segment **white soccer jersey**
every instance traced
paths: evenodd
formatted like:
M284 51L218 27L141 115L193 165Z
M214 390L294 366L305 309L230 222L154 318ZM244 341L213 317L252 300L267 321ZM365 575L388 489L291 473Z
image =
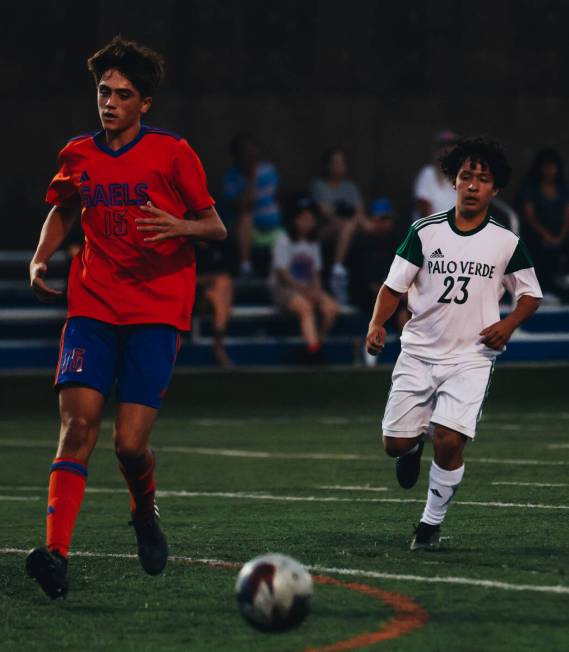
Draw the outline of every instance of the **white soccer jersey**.
M484 222L474 230L462 232L455 227L453 209L418 220L412 224L404 241L398 249L385 283L390 288L400 293L408 292L408 307L412 316L405 326L401 338L401 346L403 351L424 361L441 364L480 359L494 359L500 352L483 345L479 332L499 320L499 301L506 288L517 301L523 294L541 299L542 295L530 257L524 244L515 234L488 216Z

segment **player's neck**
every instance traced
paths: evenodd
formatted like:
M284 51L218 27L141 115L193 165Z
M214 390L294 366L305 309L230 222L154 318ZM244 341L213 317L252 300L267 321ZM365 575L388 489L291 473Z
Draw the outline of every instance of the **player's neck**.
M111 150L116 151L124 147L134 140L139 134L141 127L140 120L132 125L123 130L117 131L105 129L105 140L107 145Z
M488 208L486 208L482 211L475 214L461 213L457 207L454 216L454 222L455 226L458 230L467 232L477 228L485 221L488 212Z

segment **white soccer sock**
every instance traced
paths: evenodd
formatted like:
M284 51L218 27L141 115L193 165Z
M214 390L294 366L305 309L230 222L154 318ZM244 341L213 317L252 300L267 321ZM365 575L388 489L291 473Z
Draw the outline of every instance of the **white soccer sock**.
M464 464L456 470L449 471L441 468L433 460L431 466L429 477L429 485L427 502L421 520L423 522L432 525L438 525L442 523L446 514L449 505L463 477L465 468Z

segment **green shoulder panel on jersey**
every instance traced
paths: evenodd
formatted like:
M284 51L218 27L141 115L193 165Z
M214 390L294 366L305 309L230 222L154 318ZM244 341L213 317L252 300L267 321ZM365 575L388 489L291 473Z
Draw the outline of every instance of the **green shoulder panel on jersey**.
M523 269L527 269L533 267L533 262L526 246L521 239L518 239L518 243L506 268L505 275L507 275Z
M428 226L445 222L448 218L448 212L442 212L415 221L410 227L406 237L397 250L396 254L417 266L421 268L424 258L422 250L422 244L418 232L422 229Z
M515 234L512 230L512 229L498 222L495 218L491 217L489 219L489 223L501 228L505 230Z
M411 226L415 227L417 229L435 220L440 220L448 216L448 210L443 212L437 213L421 218L420 218L413 222Z
M404 240L396 251L397 255L405 259L418 267L422 266L424 258L422 251L422 245L416 229L414 225L411 225Z

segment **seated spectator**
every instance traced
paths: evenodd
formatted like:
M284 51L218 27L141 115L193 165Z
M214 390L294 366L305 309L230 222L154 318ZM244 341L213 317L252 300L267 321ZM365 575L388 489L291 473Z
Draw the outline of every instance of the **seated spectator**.
M349 263L352 272L351 295L356 305L366 314L371 314L379 289L387 276L398 244L398 232L393 207L391 201L385 197L372 201L370 216L365 229L355 238ZM404 296L395 315L390 320L396 330L400 334L409 317ZM371 366L376 364L378 357L367 354L366 347L364 342L364 362Z
M271 283L274 303L281 309L294 313L299 319L301 332L306 344L306 354L304 358L307 363L320 362L320 347L338 315L338 305L321 287L320 274L322 267L321 250L317 235L317 208L308 196L295 200L287 225L287 232L280 235L273 246L272 274ZM317 316L321 318L319 328L317 324Z
M396 223L394 217L392 202L386 198L373 200L371 207L370 216L365 229L360 232L354 240L349 262L351 273L351 295L355 304L367 314L371 313L380 285L387 276L397 245Z
M281 223L281 214L277 197L280 181L277 171L272 163L260 160L260 151L252 136L242 132L231 141L231 149L234 165L227 172L224 179L223 200L234 217L240 264L240 274L251 274L254 270L261 275L267 274L270 259L271 247L282 230Z
M534 259L536 270L546 299L569 301L569 293L560 282L562 276L569 272L569 190L565 182L563 162L558 152L552 149L547 149L537 153L519 197L522 222L522 235Z
M216 363L222 367L229 367L233 364L225 349L225 334L232 312L234 288L233 276L236 266L236 253L230 241L206 243L202 242L196 243L197 276L197 300L198 308L204 308L211 311L213 315L213 353Z
M345 264L355 233L364 225L366 219L361 194L356 184L346 177L348 172L346 154L342 149L332 149L323 156L323 176L312 183L311 196L318 206L323 220L321 235L323 242L327 249L331 249L332 265L330 280L330 288L337 301L342 304L348 304L348 271Z
M446 130L435 134L434 141L433 158L432 162L421 169L416 178L414 185L414 220L436 213L446 211L454 206L456 202L456 192L451 183L444 175L440 168L439 161L456 144L458 137L454 132Z

